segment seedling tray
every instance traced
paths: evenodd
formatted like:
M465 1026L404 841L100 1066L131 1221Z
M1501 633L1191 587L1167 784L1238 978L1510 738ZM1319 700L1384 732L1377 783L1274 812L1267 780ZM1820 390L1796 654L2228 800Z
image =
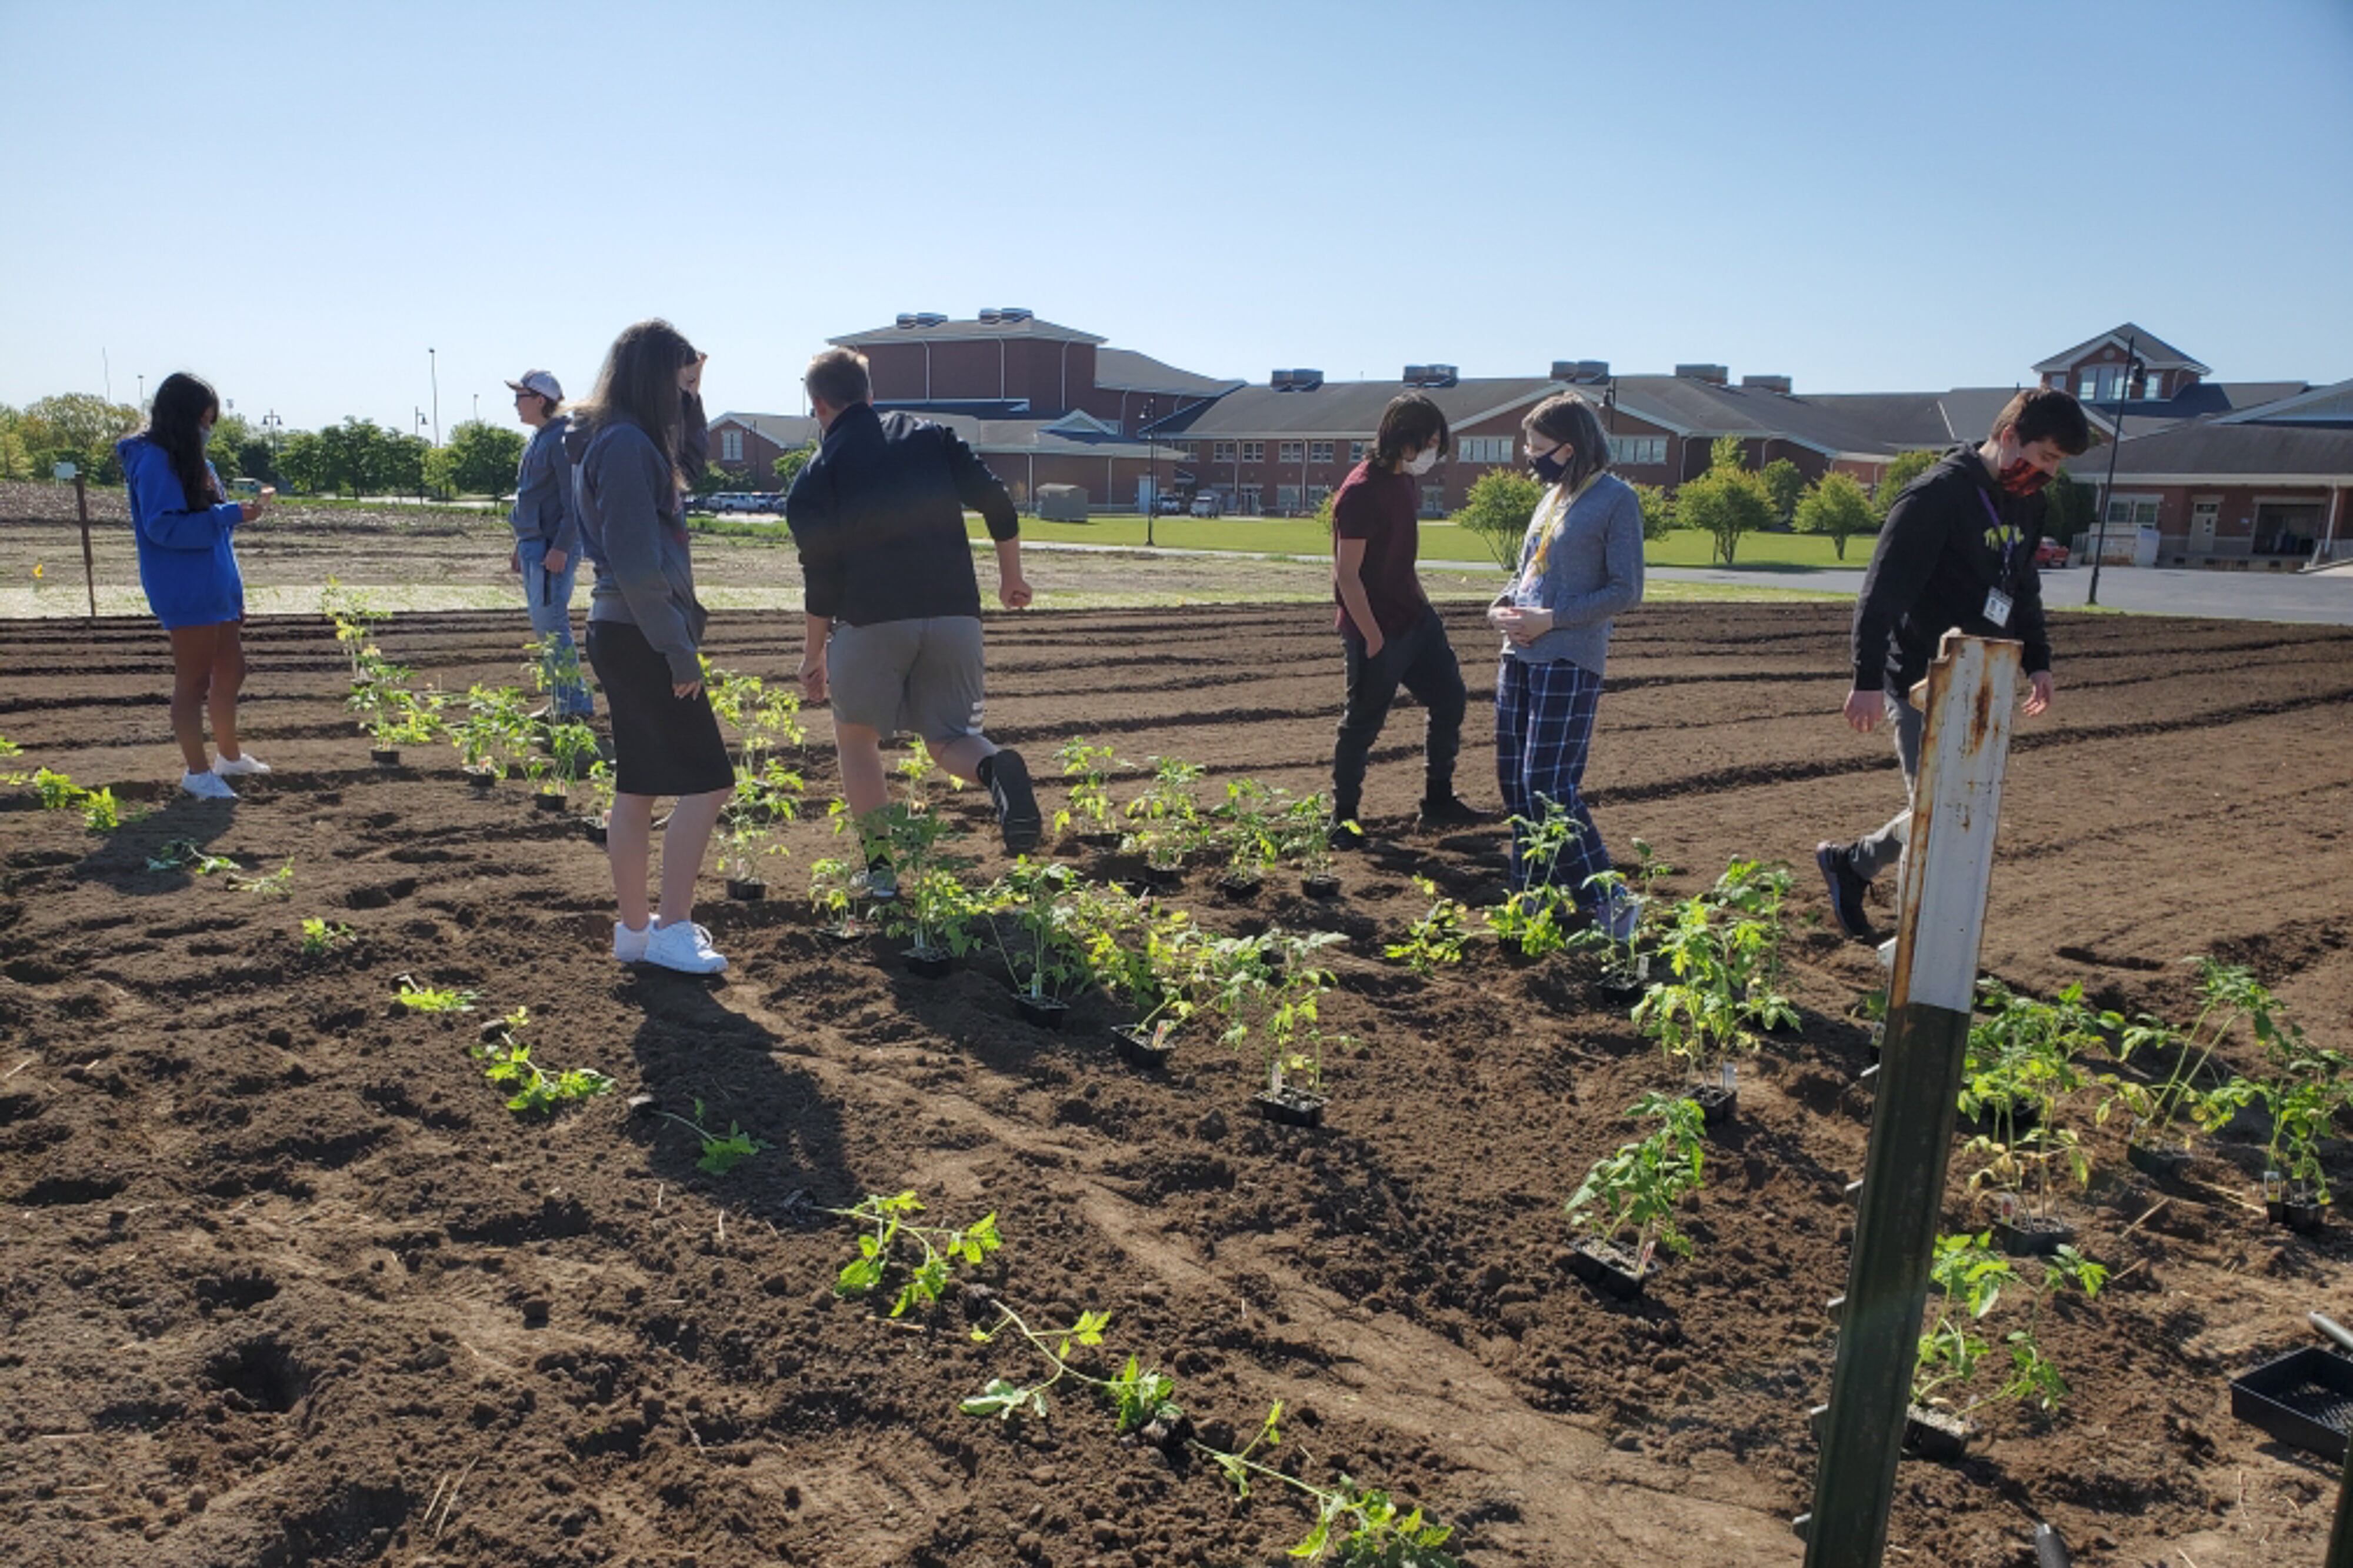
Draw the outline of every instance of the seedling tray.
M1164 1069L1174 1055L1176 1044L1173 1033L1155 1038L1155 1031L1137 1026L1115 1027L1113 1033L1121 1058L1132 1066L1147 1070Z
M1061 1028L1068 1011L1066 1003L1051 998L1033 997L1016 992L1014 997L1017 1009L1024 1020L1037 1026L1053 1029Z
M1738 1090L1716 1085L1706 1085L1693 1090L1689 1096L1701 1109L1704 1127L1713 1129L1731 1120L1737 1112Z
M1085 847L1099 851L1115 850L1123 840L1124 835L1115 831L1090 831L1079 833L1076 837L1079 843Z
M929 979L943 979L952 971L954 955L944 949L925 949L911 948L902 952L902 960L907 969L918 976Z
M1655 1252L1638 1273L1634 1258L1601 1237L1588 1236L1579 1240L1570 1254L1570 1268L1577 1277L1602 1292L1619 1300L1633 1300L1642 1296L1650 1280L1663 1269Z
M1964 1458L1976 1429L1973 1425L1961 1416L1944 1411L1915 1405L1907 1407L1904 1442L1905 1449L1925 1459L1939 1463L1956 1463Z
M467 775L468 783L479 793L489 793L500 782L498 776L488 772L469 770Z
M2347 1450L2348 1425L2353 1425L2353 1361L2322 1347L2305 1347L2264 1363L2230 1383L2232 1414L2283 1442L2313 1452L2332 1462L2342 1461Z
M606 822L591 819L584 819L584 830L591 842L599 846L606 846L608 842L608 827Z
M535 794L533 799L535 808L545 813L559 813L564 811L568 804L567 795L543 791Z
M369 753L373 763L382 766L396 767L400 764L401 753L398 748L371 748Z
M727 896L735 901L756 902L765 900L767 889L764 879L731 878L726 879L725 885Z
M2273 1222L2302 1234L2315 1234L2326 1229L2328 1205L2320 1202L2290 1199L2277 1202L2266 1200L2266 1214Z
M1311 1128L1321 1127L1327 1100L1287 1085L1278 1089L1259 1091L1252 1096L1252 1102L1264 1119L1282 1124Z
M1305 896L1319 899L1328 899L1337 897L1341 889L1340 880L1336 875L1302 875L1302 891Z
M1650 954L1638 954L1630 966L1618 963L1605 963L1599 973L1596 984L1601 994L1614 1000L1628 1000L1641 997L1649 985Z
M2187 1150L2163 1148L2137 1142L2127 1142L2126 1160L2133 1168L2153 1177L2163 1178L2178 1175L2188 1163L2189 1155Z
M2016 1221L1996 1220L1992 1227L1998 1247L2005 1256L2015 1258L2050 1256L2061 1246L2072 1244L2076 1235L2073 1227L2053 1217L2021 1215Z
M1256 897L1263 886L1262 879L1255 877L1242 878L1220 877L1216 883L1216 888L1220 896L1231 901L1244 901Z

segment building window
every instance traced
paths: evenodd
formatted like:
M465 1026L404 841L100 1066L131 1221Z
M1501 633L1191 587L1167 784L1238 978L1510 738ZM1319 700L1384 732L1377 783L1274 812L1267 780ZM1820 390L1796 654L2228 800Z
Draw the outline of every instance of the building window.
M1618 465L1659 465L1664 463L1666 456L1666 438L1662 437L1611 437L1608 438L1612 464Z
M1218 441L1213 444L1213 461L1219 463L1231 463L1236 461L1237 446L1233 441Z
M1240 442L1240 460L1245 463L1256 464L1264 461L1264 441L1248 440Z
M1366 458L1366 443L1361 440L1352 440L1349 444L1349 459L1351 463L1362 462Z
M2098 402L2124 401L2130 389L2125 374L2126 367L2120 364L2084 367L2081 373L2078 396L2081 401ZM2139 394L2144 399L2161 396L2162 373L2147 374Z
M1283 441L1279 443L1278 462L1286 465L1296 465L1305 461L1304 444L1299 441Z
M1278 485L1277 489L1277 510L1284 515L1295 515L1301 509L1301 488L1293 485Z
M741 430L731 428L722 432L722 461L734 462L743 460L743 436Z
M1421 488L1421 512L1423 516L1435 517L1444 514L1443 487L1440 485L1426 485Z
M1309 443L1309 461L1319 464L1329 464L1335 460L1335 443L1330 441L1316 441Z
M1320 507L1332 492L1331 487L1323 485L1312 485L1307 488L1306 496L1307 506L1311 510Z
M2159 521L2159 498L2153 496L2115 495L2110 498L2107 513L2108 526L2157 526Z
M1164 443L1169 447L1175 455L1186 460L1194 460L1198 455L1198 443L1190 440L1176 440Z
M1467 463L1509 464L1513 459L1514 439L1508 436L1497 437L1460 437L1455 440L1455 455L1459 460Z
M2141 392L2144 400L2162 400L2164 395L2163 390L2164 375L2163 372L2147 372Z

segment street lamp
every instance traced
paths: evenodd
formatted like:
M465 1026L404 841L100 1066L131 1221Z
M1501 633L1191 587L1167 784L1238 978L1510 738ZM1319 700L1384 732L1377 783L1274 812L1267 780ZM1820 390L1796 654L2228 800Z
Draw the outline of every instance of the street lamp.
M1159 500L1156 468L1156 437L1153 428L1155 415L1155 400L1148 397L1143 408L1144 427L1147 437L1147 453L1149 481L1147 491L1146 523L1146 543L1149 548L1155 544L1155 528Z
M432 419L433 445L438 447L439 443L438 404L438 362L435 350L428 346L428 369L432 389Z
M418 487L417 498L421 509L425 500L425 464L420 455L418 476ZM418 438L422 440L427 423L426 415L422 409L417 409L416 415L417 427Z
M2126 362L2121 380L2116 388L2118 395L2112 436L2111 454L2106 480L2100 493L2094 562L2087 595L2086 606L2096 606L2100 572L2104 555L2105 525L2112 498L2116 460L2123 437L2125 412L2137 360L2137 337L2128 337Z

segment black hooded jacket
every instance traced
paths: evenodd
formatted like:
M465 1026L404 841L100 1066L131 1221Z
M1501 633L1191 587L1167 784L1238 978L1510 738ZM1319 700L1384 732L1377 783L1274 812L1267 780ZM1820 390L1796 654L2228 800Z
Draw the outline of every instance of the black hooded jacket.
M1856 605L1852 628L1853 690L1883 689L1901 700L1925 674L1942 636L1947 629L2022 642L2024 672L2031 674L2050 669L2050 647L2034 555L2047 511L2045 496L2011 496L1994 483L1975 447L1964 445L1951 450L1899 494L1880 533ZM1996 626L1985 615L1989 589L1999 587L2013 601L2007 626Z

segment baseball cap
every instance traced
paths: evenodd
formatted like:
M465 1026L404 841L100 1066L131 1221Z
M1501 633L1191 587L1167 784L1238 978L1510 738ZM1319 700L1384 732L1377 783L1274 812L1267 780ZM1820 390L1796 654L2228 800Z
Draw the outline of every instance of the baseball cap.
M529 392L559 403L563 400L563 394L559 384L554 376L547 371L535 369L527 372L522 379L506 381L510 388L519 392Z

